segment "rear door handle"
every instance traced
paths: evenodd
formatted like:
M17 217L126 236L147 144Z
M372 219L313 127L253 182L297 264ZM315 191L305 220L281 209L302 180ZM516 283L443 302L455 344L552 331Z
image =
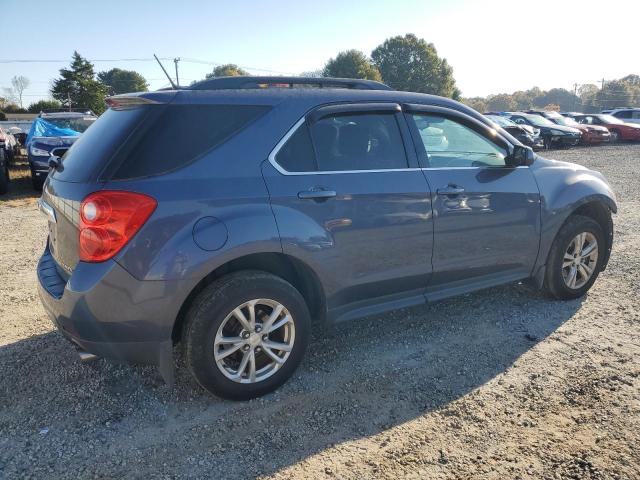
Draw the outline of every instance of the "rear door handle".
M309 199L313 200L320 201L326 200L330 198L336 197L337 194L336 191L329 190L325 190L320 188L314 188L309 190L298 192L298 199Z
M454 195L461 194L465 192L464 188L460 186L452 184L450 184L445 187L439 188L436 190L437 194L446 195Z

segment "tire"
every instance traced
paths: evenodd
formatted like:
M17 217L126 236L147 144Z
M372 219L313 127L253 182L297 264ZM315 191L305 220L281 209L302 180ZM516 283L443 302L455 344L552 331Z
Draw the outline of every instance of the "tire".
M569 218L557 234L549 253L545 275L544 290L551 296L557 299L568 300L581 297L589 290L597 278L601 270L606 250L606 243L604 234L599 224L591 218L580 215L574 215ZM580 234L585 234L586 239L582 245L588 245L593 238L596 242L596 258L591 254L589 258L585 257L586 266L576 268L576 272L574 286L570 286L572 276L570 275L575 266L562 267L566 263L571 262L570 258L575 248L574 240ZM592 272L585 283L581 283L587 278L584 274L588 268L592 268ZM569 277L569 281L565 277L565 273ZM579 258L573 260L579 262Z
M543 137L543 149L546 150L550 150L552 147L552 142L550 137Z
M0 194L4 194L8 192L9 184L9 179L8 162L6 158L4 150L0 150Z
M196 298L188 312L183 336L185 361L192 375L203 388L220 397L235 400L247 400L273 391L287 381L301 362L308 344L311 326L310 315L303 297L291 284L276 276L261 271L242 271L227 275L207 286ZM233 312L245 304L256 299L260 299L255 308L255 329L249 334ZM272 301L285 308L277 319L272 322L273 327L289 319L287 323L267 335L259 327L269 328L267 318L279 307L258 303ZM220 336L239 339L246 335L250 337L229 345L228 350L216 344ZM289 351L267 348L267 345L286 345L289 341ZM276 354L283 363L279 364L267 355L266 349ZM215 354L225 354L237 348L222 360L216 361ZM248 305L242 308L245 319L250 320ZM245 362L245 367L241 370L242 363L247 355L250 360ZM253 382L250 376L251 366L255 372ZM265 362L273 364L270 368L264 366ZM264 377L259 380L258 374Z
M31 176L33 189L37 191L42 191L44 183L44 181L37 177L33 170L31 170Z
M610 135L610 143L618 143L621 139L620 132L617 130L611 130Z

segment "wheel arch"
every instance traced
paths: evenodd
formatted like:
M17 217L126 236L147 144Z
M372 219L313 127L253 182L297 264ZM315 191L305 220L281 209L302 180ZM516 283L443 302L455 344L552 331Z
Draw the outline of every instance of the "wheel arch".
M308 307L312 319L318 322L324 323L326 316L326 301L325 294L317 274L304 262L290 255L274 252L250 254L231 260L217 267L196 284L182 304L175 321L172 332L172 339L174 343L180 342L182 336L186 315L197 295L209 284L227 274L244 270L260 270L280 277L293 285L302 295Z
M601 199L595 199L581 204L573 210L565 222L574 215L581 215L591 218L601 226L607 243L605 251L605 257L603 263L602 270L606 269L610 256L613 243L614 228L611 214L617 211L615 204L606 196Z

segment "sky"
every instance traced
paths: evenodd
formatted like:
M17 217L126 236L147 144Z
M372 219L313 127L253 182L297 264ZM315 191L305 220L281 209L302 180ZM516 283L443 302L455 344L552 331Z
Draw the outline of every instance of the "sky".
M365 0L280 1L130 0L52 2L48 0L0 0L4 19L0 35L0 96L14 75L25 75L31 83L25 94L24 105L49 96L49 88L59 69L68 65L74 49L93 62L97 72L115 67L136 70L148 79L152 90L169 85L153 57L155 52L174 76L173 58L180 57L179 74L182 85L201 79L218 64L235 63L255 74L295 74L320 68L340 51L355 48L368 54L387 38L411 32L434 44L440 56L445 57L453 68L457 84L465 97L511 92L536 86L545 89L599 82L603 79L615 79L631 73L640 74L640 37L635 26L640 16L640 0L597 1L593 0L474 1L470 0Z

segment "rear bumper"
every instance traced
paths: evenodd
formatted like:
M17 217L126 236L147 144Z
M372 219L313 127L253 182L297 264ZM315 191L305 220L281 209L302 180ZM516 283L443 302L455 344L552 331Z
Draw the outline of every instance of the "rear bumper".
M172 345L171 334L177 311L170 303L175 300L170 293L175 290L164 281L140 281L134 278L114 261L92 264L80 262L67 282L59 272L58 267L47 247L37 266L39 293L45 309L60 332L68 339L83 350L108 359L130 363L152 364L167 369L172 365Z

